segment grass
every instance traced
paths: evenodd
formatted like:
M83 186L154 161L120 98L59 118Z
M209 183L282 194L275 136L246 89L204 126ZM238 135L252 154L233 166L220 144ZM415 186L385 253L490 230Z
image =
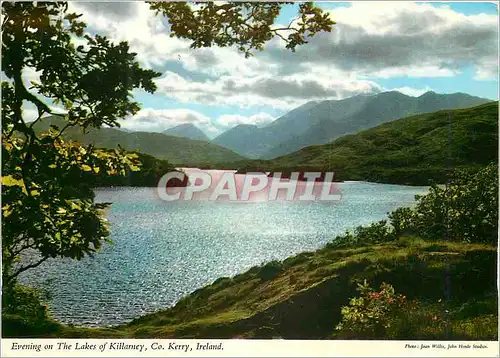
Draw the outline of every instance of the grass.
M366 279L376 287L383 281L392 284L396 291L421 302L421 314L435 310L437 302L441 299L440 310L449 310L451 329L430 323L416 316L413 321L418 323L407 330L405 339L461 339L480 340L497 339L496 247L482 244L467 244L452 242L426 242L416 237L402 237L398 241L350 249L323 248L311 253L302 253L283 261L255 267L244 273L231 278L222 278L182 299L172 308L138 318L127 324L110 328L94 329L73 327L57 324L44 332L36 332L34 336L83 337L227 338L271 338L275 337L305 339L344 338L335 335L334 328L340 319L340 308L356 295L356 283ZM446 298L445 277L450 280L451 294ZM272 266L272 276L265 272Z

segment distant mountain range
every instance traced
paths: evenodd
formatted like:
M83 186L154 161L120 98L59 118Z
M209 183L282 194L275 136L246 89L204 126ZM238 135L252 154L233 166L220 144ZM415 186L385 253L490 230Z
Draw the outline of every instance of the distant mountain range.
M239 168L240 173L251 171L281 171L287 173L291 171L334 171L337 180L358 180L402 184L428 185L430 179L443 184L450 169L473 169L483 165L498 161L498 102L492 102L471 108L452 110L444 110L407 117L378 125L373 128L361 131L355 134L345 135L327 144L309 146L291 154L270 160L258 160L248 161Z
M374 127L382 123L404 117L446 109L466 108L490 102L491 100L472 96L464 93L446 94L438 94L434 92L428 92L419 97L411 97L396 91L392 91L371 95L360 95L340 100L328 100L316 102L309 102L293 110L266 126L261 128L251 125L239 125L221 134L212 141L218 145L231 149L245 157L269 159L288 154L307 146L327 143L343 135Z
M134 151L151 155L159 159L165 159L174 164L191 165L204 165L239 161L245 159L231 150L206 141L188 139L161 133L147 132L126 132L119 129L111 128L90 129L85 135L79 127L70 127L64 133L63 138L74 140L86 145L93 144L97 147L102 148L115 148L119 145L129 151ZM61 128L67 123L61 118L57 116L49 116L36 123L34 127L37 132L47 131L51 125L56 125Z
M202 130L201 130L193 124L189 123L184 123L166 130L162 133L167 135L186 138L190 139L197 140L209 141L209 139Z
M80 128L69 128L64 137L87 144L91 143L101 148L115 148L118 144L127 150L148 154L160 159L165 159L175 164L209 166L246 162L248 158L253 159L271 159L294 153L305 147L328 143L342 136L377 126L383 123L418 114L429 113L444 109L466 108L491 102L491 100L460 93L450 94L438 94L434 92L428 92L418 97L411 97L395 91L369 95L360 95L340 100L311 101L291 111L264 127L258 127L254 125L237 125L210 141L204 132L191 123L180 124L161 133L149 132L134 132L113 128L90 129L84 136ZM52 116L39 121L34 128L39 131L47 130L51 124L62 125L63 121L60 117Z

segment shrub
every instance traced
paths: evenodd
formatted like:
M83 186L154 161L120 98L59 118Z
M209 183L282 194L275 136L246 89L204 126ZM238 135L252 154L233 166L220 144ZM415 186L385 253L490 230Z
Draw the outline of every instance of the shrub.
M427 195L417 197L417 205L413 211L405 210L399 210L391 214L391 224L400 231L402 228L411 230L423 238L429 240L441 240L446 239L456 241L490 243L496 243L497 239L498 209L498 165L490 165L473 174L463 171L456 174L447 187L431 186Z
M270 262L261 267L261 268L258 274L261 280L266 281L271 280L278 276L282 271L283 273L283 266L282 262L275 260L274 260Z
M446 319L447 312L441 306L441 300L434 304L424 303L414 300L408 300L403 294L397 294L390 284L382 283L378 292L373 290L365 280L363 284L358 284L358 290L362 296L350 299L349 305L341 308L342 321L335 327L339 338L372 339L426 339L447 338Z
M336 326L336 330L348 336L352 334L359 338L380 338L384 337L388 328L390 328L395 318L408 304L405 296L401 295L396 295L393 287L387 283L382 283L379 291L374 291L365 280L363 284L359 284L357 289L362 296L350 299L349 305L341 308L342 321Z
M392 228L387 225L387 220L381 220L381 221L373 223L366 227L358 226L353 232L347 232L343 235L338 236L331 242L326 245L327 248L349 248L366 245L367 244L376 244L394 240L395 238Z
M310 252L304 252L294 256L290 257L284 260L283 263L283 267L286 269L306 262L310 259L309 258L314 254Z
M393 228L394 232L394 236L398 237L404 234L409 234L414 233L415 229L413 225L414 221L414 211L410 208L406 207L402 207L395 210L388 215L390 223Z
M216 279L212 284L212 286L217 286L219 290L220 289L223 289L232 285L233 283L233 279L229 277L223 277Z
M389 225L383 220L365 227L359 226L355 230L338 236L325 246L330 249L354 247L391 241L408 234L414 235L430 241L443 240L448 240L472 243L483 243L496 244L498 227L498 167L495 163L473 173L466 171L457 172L454 177L446 187L431 185L428 195L416 195L417 202L415 208L399 208L389 214Z
M387 224L387 220L383 220L371 224L367 227L360 226L355 229L355 234L358 241L371 243L372 244L376 244L394 240L393 232Z
M48 310L47 306L41 303L42 292L37 289L17 284L2 291L2 334L6 337L20 337L51 333L55 332L60 329L60 325L51 319Z

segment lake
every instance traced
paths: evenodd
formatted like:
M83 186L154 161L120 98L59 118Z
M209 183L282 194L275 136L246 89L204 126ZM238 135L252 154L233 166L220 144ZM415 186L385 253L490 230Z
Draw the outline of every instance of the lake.
M111 225L112 245L106 245L96 256L78 261L67 259L56 259L45 262L39 269L25 272L20 282L47 288L51 293L50 304L53 316L62 322L88 326L104 326L127 322L138 316L172 306L182 297L222 276L231 276L244 271L255 265L275 259L283 259L294 254L319 248L346 230L385 218L388 212L402 206L411 206L415 195L427 192L427 187L414 187L356 182L337 184L343 199L339 202L264 202L242 203L197 201L189 202L163 202L156 198L153 188L109 188L96 190L96 201L114 203L106 213Z

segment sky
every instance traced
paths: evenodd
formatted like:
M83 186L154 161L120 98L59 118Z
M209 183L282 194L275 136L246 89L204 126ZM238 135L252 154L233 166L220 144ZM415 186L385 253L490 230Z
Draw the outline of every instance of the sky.
M359 94L368 94L396 90L411 96L418 96L428 91L443 93L462 92L494 100L498 100L498 9L496 3L478 2L317 2L336 23L331 33L323 33L313 38L294 53L284 48L284 42L277 37L266 44L264 50L247 59L234 48L217 48L189 49L190 41L169 37L169 23L163 16L156 16L146 3L136 1L116 3L93 2L85 3L70 2L70 10L81 13L90 33L98 33L116 41L126 40L143 67L152 68L163 74L155 80L158 88L154 95L138 90L133 93L143 108L135 115L121 122L125 129L160 132L182 123L192 123L201 129L211 138L239 124L265 125L292 109L310 101L341 99ZM282 8L277 24L288 24L297 13L297 4ZM26 72L27 78L37 74Z

